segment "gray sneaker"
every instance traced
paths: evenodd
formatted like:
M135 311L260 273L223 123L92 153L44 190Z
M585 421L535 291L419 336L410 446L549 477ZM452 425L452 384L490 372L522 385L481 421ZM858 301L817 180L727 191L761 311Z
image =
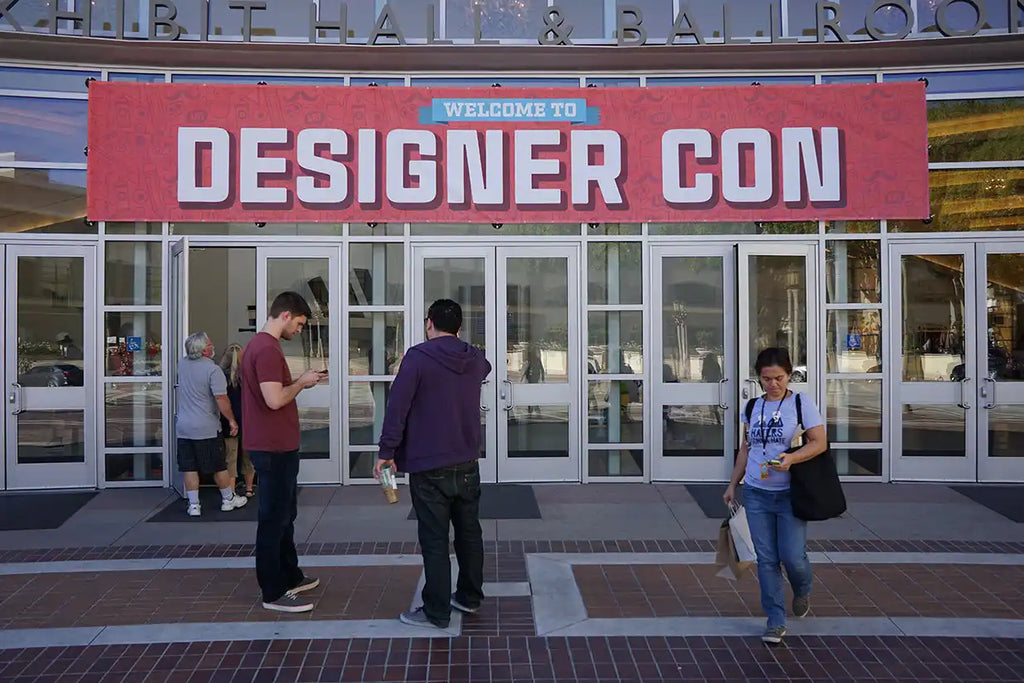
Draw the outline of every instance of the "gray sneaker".
M768 627L761 638L763 642L771 644L780 644L787 631L785 626Z
M294 593L286 593L282 597L272 602L262 602L263 609L292 613L299 613L311 611L314 606L312 602L307 600L298 598Z
M443 629L447 628L447 624L443 626L432 622L427 616L422 607L404 612L399 616L399 620L403 623L410 625L431 628Z
M321 582L316 577L305 576L299 584L288 591L289 594L295 595L304 591L311 590L319 586Z
M806 617L810 610L809 599L809 595L802 596L794 596L792 606L792 610L795 617L800 618Z
M460 612L467 614L473 614L478 613L479 607L471 607L457 600L454 594L450 597L450 603L452 607Z

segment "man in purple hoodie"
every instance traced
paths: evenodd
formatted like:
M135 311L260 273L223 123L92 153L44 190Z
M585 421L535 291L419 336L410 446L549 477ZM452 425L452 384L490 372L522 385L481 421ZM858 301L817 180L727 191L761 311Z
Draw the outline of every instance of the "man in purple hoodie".
M477 611L483 598L483 541L479 515L480 479L478 460L481 440L480 406L481 384L492 369L483 352L458 338L463 319L461 305L446 298L431 304L425 324L427 341L410 348L392 385L379 444L379 457L374 473L379 478L382 466L393 465L397 471L408 472L413 505L418 521L418 536L424 562L425 584L422 593L423 607L400 614L400 621L417 626L447 628L452 608L468 614ZM451 594L449 547L449 523L454 527L454 545L459 568L456 592Z

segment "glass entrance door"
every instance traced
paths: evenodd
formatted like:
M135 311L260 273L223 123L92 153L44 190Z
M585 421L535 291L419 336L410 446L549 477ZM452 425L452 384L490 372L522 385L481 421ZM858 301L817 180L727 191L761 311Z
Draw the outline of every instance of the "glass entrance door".
M736 366L735 321L735 250L731 245L720 247L655 247L652 253L653 287L654 413L661 416L661 430L652 434L653 458L652 478L656 480L721 480L728 477L736 442L734 392Z
M978 326L977 309L973 304L977 295L973 245L928 244L899 244L892 247L890 260L891 282L895 284L891 308L891 329L901 331L892 338L893 356L900 365L893 383L893 458L891 475L893 480L931 480L972 481L976 478L977 390L979 376L976 369L976 338L970 332Z
M96 284L95 247L7 245L4 257L5 321L4 367L6 483L10 489L79 487L95 487L97 480L96 439Z
M415 321L412 343L423 341L422 321L431 302L441 297L458 301L464 309L463 339L483 349L495 369L481 391L481 418L485 431L482 448L482 476L488 481L578 481L580 477L580 336L577 246L545 246L541 256L535 247L414 247L414 289Z
M330 301L341 301L339 274L340 267L338 247L285 247L259 246L256 252L256 291L263 294L256 297L256 330L262 328L273 299L283 291L295 291L304 297L312 312L301 334L290 340L281 339L281 346L293 377L297 377L307 370L328 371L330 378L340 377L339 350L336 345L341 336L339 315L331 316ZM301 465L299 475L299 483L341 483L340 444L340 392L336 388L335 380L327 379L314 387L303 391L297 397L301 435L300 448Z
M177 440L176 427L179 395L178 374L178 366L181 359L185 354L184 342L189 333L188 303L189 299L189 251L188 238L186 237L170 245L169 284L169 339L171 352L165 355L171 389L169 393L170 403L167 413L168 422L164 433L169 435L167 451L174 455L169 462L170 466L166 468L172 488L185 498L183 475L177 468Z
M980 481L1024 481L1024 243L982 243L977 246L977 317L978 321L975 362L980 380L978 390L978 429L979 451L978 477Z

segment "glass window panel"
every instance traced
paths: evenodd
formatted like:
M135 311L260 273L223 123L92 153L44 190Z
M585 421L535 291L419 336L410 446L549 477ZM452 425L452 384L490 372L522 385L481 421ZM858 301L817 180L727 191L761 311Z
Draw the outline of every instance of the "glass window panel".
M17 358L18 383L26 387L79 387L84 385L84 356L82 347L84 336L84 259L80 257L51 257L19 256L17 260Z
M319 0L320 20L336 22L340 20L342 4L347 5L347 20L348 38L355 42L365 42L374 26L378 12L377 3L366 0L355 2L351 0ZM325 33L321 31L321 37L333 42L337 39L337 31L329 31ZM308 40L308 23L305 35ZM308 15L304 15L308 21Z
M640 235L642 230L642 224L610 223L597 223L587 225L587 235Z
M794 366L794 381L807 381L807 322L805 318L807 294L807 284L805 271L806 257L796 255L772 256L757 255L749 257L749 290L746 301L750 323L750 360L749 377L757 377L753 364L757 354L762 348L779 347L787 349ZM802 374L803 380L798 379Z
M341 85L341 78L331 79L327 78L280 76L267 76L238 74L224 75L196 74L173 74L172 83L185 83L200 84L204 83L225 84L246 84L255 85L260 82L264 82L268 84L309 85L316 86ZM308 32L308 25L304 31Z
M159 382L115 382L105 384L104 391L106 447L158 447L162 445L163 437L162 427L163 385Z
M463 312L463 323L460 339L486 352L487 309L486 298L486 280L487 274L485 258L424 258L423 263L423 298L424 312L436 300L446 298L459 302ZM416 321L417 326L423 322Z
M568 260L564 258L516 257L506 259L506 313L505 338L508 367L508 379L515 383L567 383L569 376L568 334L570 321L568 281Z
M827 303L877 303L881 302L880 257L880 242L872 240L831 240L827 242L826 261L827 283Z
M986 294L988 331L987 376L997 378L1000 382L1015 381L1024 381L1024 254L1020 253L987 254L987 277Z
M881 229L881 225L879 221L825 221L825 233L852 234L865 234L880 233Z
M958 381L964 378L964 338L966 313L964 302L964 256L957 254L947 255L903 256L901 286L904 300L902 313L903 357L902 381Z
M405 351L403 313L373 313L362 312L349 314L349 375L396 375Z
M137 453L133 454L113 453L107 453L104 458L105 472L105 480L109 482L138 481L161 481L163 477L163 459L161 453Z
M391 382L351 382L349 386L349 445L377 445L380 437L387 401L391 386Z
M105 342L106 354L105 375L110 376L160 376L162 372L161 312L109 312L105 314L106 330Z
M723 262L721 257L670 257L662 259L662 341L664 364L661 370L662 382L717 382L722 378L725 315Z
M690 10L690 15L699 26L705 39L712 42L723 37L723 9L728 8L730 37L767 37L769 33L771 0L701 0L703 1L686 3ZM695 42L691 37L687 42Z
M209 222L207 223L169 223L170 234L175 235L292 235L315 236L341 236L343 223L225 223Z
M193 245L189 249L190 284L189 289L189 332L200 331L206 332L220 354L233 342L246 344L263 324L264 320L257 320L256 279L256 247L197 247ZM173 351L180 357L184 349L178 348ZM305 295L309 295L308 290L298 290ZM171 292L172 298L178 294Z
M325 460L330 458L330 445L331 441L330 428L330 407L307 406L299 408L300 436L300 460Z
M904 404L902 408L902 457L966 457L966 411L954 404L944 405L936 405Z
M108 74L107 80L112 81L122 81L144 83L161 83L165 82L165 74L161 73L116 73L112 72Z
M1015 405L1003 404L988 410L988 444L990 457L1003 457L1020 458L1024 457L1024 405Z
M953 100L929 101L927 107L928 112L929 162L958 162L1016 160L1024 160L1024 98L1001 98L995 99Z
M767 234L813 234L818 232L818 224L813 220L803 222L704 222L682 223L653 223L649 225L649 234L654 235L744 235Z
M28 410L17 415L17 464L85 463L85 437L84 410Z
M623 449L608 450L589 450L588 455L589 473L591 477L638 477L643 475L644 454L642 449Z
M814 75L774 76L718 76L696 77L654 77L646 79L647 86L697 87L723 85L749 85L755 81L764 85L810 85L814 83Z
M640 242L591 242L588 247L588 300L590 305L641 304L643 300L642 283L642 251Z
M821 84L844 84L873 83L877 82L875 74L858 74L856 75L822 75L821 80ZM814 36L816 35L813 23L815 21L814 16L814 11L812 8L811 15L812 26L809 34L805 33L801 30L802 35L808 35ZM813 5L816 0L806 0ZM791 4L794 1L790 0Z
M462 87L491 87L497 84L503 87L561 87L578 88L580 83L578 78L538 77L508 77L500 75L485 77L427 77L411 78L411 86Z
M710 405L665 405L662 409L662 425L663 457L721 457L725 451L725 432L723 428L723 420L727 418L725 411L716 404Z
M890 230L905 232L950 232L980 230L1019 230L1024 222L1024 207L1021 202L1024 192L1024 168L999 168L995 169L949 170L932 170L929 174L931 218L926 220L896 220L888 222Z
M945 22L948 28L958 31L966 31L972 29L978 20L978 13L967 2L952 2L948 7L945 13ZM977 0L984 14L984 22L978 34L993 29L1006 29L1009 15L1007 0ZM917 4L918 18L918 25L922 33L939 33L936 17L939 0L919 0Z
M349 469L350 477L357 479L369 479L373 477L373 470L377 459L377 450L372 451L358 451L349 453Z
M161 296L162 246L160 242L106 242L105 274L105 300L108 305L161 305Z
M575 236L580 234L580 224L477 224L432 224L412 223L410 233L414 236L440 236L444 237L467 236L485 236L495 238L510 235L526 235Z
M873 373L882 372L881 312L876 310L829 310L827 314L827 373Z
M350 86L369 86L392 87L405 87L405 78L383 77L352 77L350 80ZM321 9L321 16L323 16L323 11Z
M547 5L547 0L452 0L447 3L446 12L447 38L473 38L475 31L475 6L480 8L480 33L484 39L527 39L536 40L539 28L544 25L543 18Z
M86 193L86 170L45 170L4 168L0 159L0 232L17 232L83 234L96 234L97 226L85 223Z
M158 222L148 222L139 221L135 222L108 222L104 225L106 234L117 235L159 235L162 231L162 224Z
M378 223L374 224L366 223L351 223L349 226L349 232L350 236L369 237L394 236L400 236L404 235L404 224L398 223Z
M951 93L994 92L1024 90L1024 69L1007 69L999 70L952 71L948 72L886 74L882 77L885 82L915 81L925 77L928 81L927 90L928 94Z
M610 312L602 311L593 311L588 314L589 320L589 334L588 373L593 374L643 374L643 313L639 311Z
M883 454L882 449L863 449L839 448L831 447L830 452L836 461L837 471L840 476L882 476L882 460Z
M788 35L808 39L816 39L817 11L816 6L817 0L787 0Z
M558 5L563 9L566 25L574 27L570 37L574 41L582 39L599 39L611 36L616 24L614 9L602 0L559 0ZM542 22L539 26L544 27Z
M643 417L643 389L642 382L638 380L604 381L588 382L588 431L590 443L633 443L642 444L644 440Z
M86 163L85 150L88 101L25 97L0 96L0 165L3 159L19 161Z
M616 77L586 77L586 86L592 85L598 87L640 87L640 78ZM650 35L648 39L650 42Z
M564 404L554 405L515 405L508 413L508 458L528 457L533 458L569 458L569 406Z
M86 79L91 78L99 79L101 74L97 71L80 71L53 69L42 69L7 67L0 67L0 89L19 90L87 93ZM15 15L24 29L29 29L21 13L27 10L31 12L31 5L20 2L15 10ZM49 15L49 8L41 2L44 17ZM4 26L1 19L0 26Z
M830 380L826 381L827 435L829 442L853 442L866 443L882 441L882 379L862 380Z
M350 248L349 304L356 306L379 305L402 305L404 301L404 245L399 243L353 243Z
M674 23L673 8L673 0L617 0L616 5L617 9L623 6L631 6L641 10L643 22L642 26L648 31L648 44L664 43ZM616 24L614 20L610 27L614 35Z
M330 263L329 259L299 258L267 258L267 309L278 294L285 291L294 291L304 297L312 312L300 334L289 340L281 339L280 344L294 379L309 369L322 370L329 367ZM330 380L325 378L320 384L328 384Z

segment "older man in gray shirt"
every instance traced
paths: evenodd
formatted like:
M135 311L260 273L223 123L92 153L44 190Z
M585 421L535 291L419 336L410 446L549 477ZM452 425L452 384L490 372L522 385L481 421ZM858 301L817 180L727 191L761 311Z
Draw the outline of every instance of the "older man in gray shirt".
M190 516L201 516L198 494L200 472L212 474L222 496L221 511L230 511L246 505L248 498L234 494L234 485L227 472L223 440L220 435L220 414L227 420L232 437L238 434L238 427L227 394L226 380L222 371L212 360L214 345L205 333L200 332L189 335L185 342L186 357L179 362L177 373L178 390L176 425L178 468L184 475L184 484L189 503L186 513Z

